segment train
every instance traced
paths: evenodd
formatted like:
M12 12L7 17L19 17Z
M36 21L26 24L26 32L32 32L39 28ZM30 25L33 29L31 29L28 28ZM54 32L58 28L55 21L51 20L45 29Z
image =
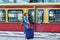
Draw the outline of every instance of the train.
M0 4L0 31L23 31L24 30L23 19L22 15L25 13L27 13L27 15L29 22L29 27L33 28L35 32L60 32L60 3L27 3L23 4L17 3L13 4L15 3L9 3L11 4L8 3L6 4Z

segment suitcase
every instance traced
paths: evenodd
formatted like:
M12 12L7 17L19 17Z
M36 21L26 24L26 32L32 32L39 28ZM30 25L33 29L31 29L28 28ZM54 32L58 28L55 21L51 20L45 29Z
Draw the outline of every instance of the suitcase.
M30 39L34 38L34 32L33 28L29 28L27 29L26 30L26 34L25 35L26 39Z

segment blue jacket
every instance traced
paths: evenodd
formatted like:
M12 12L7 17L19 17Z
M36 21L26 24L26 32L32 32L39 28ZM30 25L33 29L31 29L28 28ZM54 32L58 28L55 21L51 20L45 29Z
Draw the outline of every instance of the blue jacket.
M26 16L23 16L23 22L25 29L28 25L28 20Z

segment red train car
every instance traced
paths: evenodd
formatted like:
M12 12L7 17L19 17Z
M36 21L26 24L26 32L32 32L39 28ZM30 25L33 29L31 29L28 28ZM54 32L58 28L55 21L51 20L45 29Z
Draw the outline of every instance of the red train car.
M27 13L27 16L30 23L29 26L33 28L36 32L60 32L60 3L56 4L58 3L40 3L42 4L38 3L34 3L22 4L17 4L11 3L13 4L0 4L0 30L5 31L23 31L24 29L23 24L22 26L23 22L23 18L22 17L23 13ZM30 15L32 16L29 16Z

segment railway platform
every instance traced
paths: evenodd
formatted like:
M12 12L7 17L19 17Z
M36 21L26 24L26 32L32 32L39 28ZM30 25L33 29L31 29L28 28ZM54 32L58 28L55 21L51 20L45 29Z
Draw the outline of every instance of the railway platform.
M25 37L23 32L10 31L0 31L0 40L27 40ZM41 32L34 32L34 38L32 39L28 39L31 40L60 40L60 33L53 33Z

